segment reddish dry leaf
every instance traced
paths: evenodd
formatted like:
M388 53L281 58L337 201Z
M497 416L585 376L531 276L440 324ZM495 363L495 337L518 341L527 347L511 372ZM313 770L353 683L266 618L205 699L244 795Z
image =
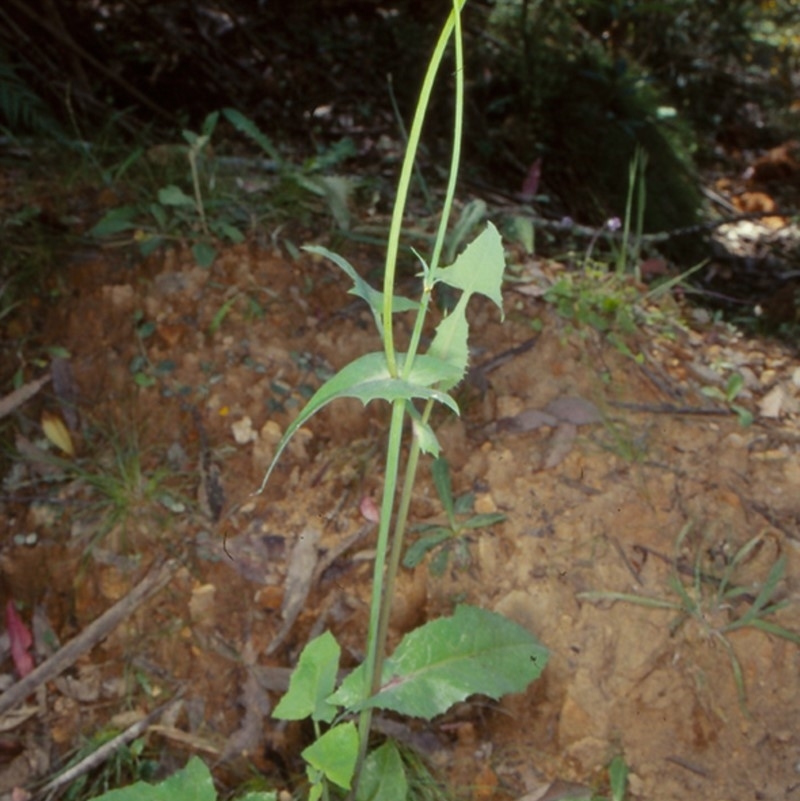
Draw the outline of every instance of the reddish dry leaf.
M378 523L380 519L380 513L377 505L371 496L363 496L359 505L359 509L363 517L369 522Z
M17 611L13 601L9 600L6 607L6 623L14 665L20 678L24 677L32 671L34 667L33 659L29 651L33 643L33 639L30 631L24 624Z

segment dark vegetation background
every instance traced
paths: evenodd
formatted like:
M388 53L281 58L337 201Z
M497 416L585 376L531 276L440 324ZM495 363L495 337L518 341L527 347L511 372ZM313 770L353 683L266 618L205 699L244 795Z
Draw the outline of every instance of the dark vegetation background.
M480 189L517 199L532 166L541 158L538 193L548 196L541 212L555 219L565 215L596 226L625 207L629 163L638 144L649 152L645 231L670 231L699 222L703 201L697 169L744 170L748 155L798 136L797 102L800 29L794 0L632 0L617 2L586 0L470 0L465 15L469 78L465 177ZM233 106L258 124L280 146L290 147L300 158L323 154L350 136L355 169L365 169L380 156L381 136L400 140L398 116L408 122L428 57L449 6L444 0L294 0L290 3L265 0L175 0L157 3L140 0L8 0L0 6L0 119L14 135L27 131L53 138L93 141L102 136L128 142L169 140L181 126L196 130L210 110ZM450 95L442 85L427 136L429 167L447 163Z

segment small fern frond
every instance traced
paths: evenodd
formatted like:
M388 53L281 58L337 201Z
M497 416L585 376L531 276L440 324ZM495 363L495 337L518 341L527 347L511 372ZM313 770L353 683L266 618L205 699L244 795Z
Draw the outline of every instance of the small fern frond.
M50 112L46 104L30 87L20 75L15 66L6 60L4 54L0 51L0 124L4 124L12 133L27 132L39 134L60 135L60 126Z

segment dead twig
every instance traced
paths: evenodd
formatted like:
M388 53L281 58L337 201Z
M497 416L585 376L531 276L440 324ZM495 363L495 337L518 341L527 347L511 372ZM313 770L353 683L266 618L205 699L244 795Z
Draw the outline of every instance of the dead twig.
M78 635L0 696L0 716L11 709L30 695L36 688L58 676L109 634L139 606L167 584L177 569L177 561L169 560L154 567L131 592L89 625Z
M74 781L81 776L102 764L122 746L134 740L146 731L157 719L163 715L173 706L178 703L186 688L181 688L177 695L151 712L143 719L133 724L114 738L103 744L76 764L68 768L43 786L38 792L36 797L40 798L51 795L57 789Z
M27 383L0 399L0 418L5 417L32 397L48 382L51 380L51 375L48 373L43 376Z
M528 351L531 350L539 339L539 334L536 334L521 343L506 350L471 368L470 369L467 376L467 381L477 388L482 392L485 392L488 386L488 374Z
M328 551L324 556L320 558L314 570L312 578L312 586L316 585L321 580L324 573L338 558L355 545L365 538L367 534L375 528L375 524L370 522L364 524L353 534L349 536Z
M611 405L616 407L638 412L657 414L690 415L707 416L730 416L735 413L731 409L719 408L712 408L689 406L680 406L668 403L652 404L621 402L616 402L612 401Z
M665 760L685 769L686 770L699 776L705 778L709 778L709 773L705 768L678 756L671 755L664 758Z
M628 558L622 546L616 538L611 538L611 541L623 563L633 577L637 584L643 587L643 583L639 575L639 573Z

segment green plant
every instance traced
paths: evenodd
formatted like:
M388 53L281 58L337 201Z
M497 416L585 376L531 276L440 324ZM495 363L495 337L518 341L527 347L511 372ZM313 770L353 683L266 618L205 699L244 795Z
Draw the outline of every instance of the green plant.
M163 781L155 785L140 781L127 787L112 790L96 797L95 801L180 801L184 799L194 801L216 801L217 796L212 777L206 765L197 757L192 757L185 767ZM237 797L237 801L277 801L277 793L259 791L247 793Z
M447 267L440 266L459 162L463 109L463 57L460 16L465 0L457 0L438 40L426 74L409 136L388 238L383 293L370 286L344 258L317 246L306 249L329 258L353 280L351 292L367 302L383 342L383 351L362 355L322 385L286 431L262 483L263 490L292 435L319 410L336 398L353 397L366 403L379 398L392 404L365 659L336 689L341 647L328 632L306 644L291 679L289 689L274 711L276 717L289 720L311 719L316 739L304 750L311 800L329 796L331 784L348 791L352 799L390 799L403 797L403 765L391 741L367 756L372 710L380 707L401 714L430 718L476 692L496 698L506 693L522 691L543 669L548 653L524 628L494 613L469 606L458 606L451 617L436 619L406 635L390 658L385 653L394 583L400 563L412 490L421 452L439 456L439 445L428 420L435 401L458 413L457 404L448 392L464 378L468 361L466 307L473 293L485 294L502 310L501 283L505 263L500 236L491 224ZM436 74L451 35L455 41L455 77L456 93L453 154L438 235L429 262L418 255L422 270L422 294L417 302L396 295L394 284L401 229L417 149ZM462 292L452 311L441 320L429 349L423 354L418 352L434 289L441 283ZM416 316L407 353L397 352L393 332L394 314L409 312ZM412 434L403 481L399 482L404 423L409 418ZM421 411L412 401L423 401Z
M166 487L172 471L166 467L149 468L135 432L122 441L116 434L110 438L111 451L95 465L72 462L65 469L66 474L92 489L94 497L87 511L98 521L96 530L92 537L93 543L109 535L113 538L110 546L115 550L128 548L131 522L141 520L142 515L154 516L183 511L185 506L178 496Z
M602 229L597 229L588 246L583 264L588 265L595 245L603 233L607 236L614 258L617 275L624 275L628 270L628 265L633 265L632 272L637 282L642 280L639 266L646 200L646 188L645 173L648 156L641 146L637 146L629 166L628 175L628 190L623 221L616 217L608 219ZM630 230L635 212L634 231ZM621 228L618 245L616 240L617 233Z
M223 182L220 177L221 161L212 154L210 144L221 116L238 132L256 143L269 157L275 177L259 188L270 189L270 204L297 207L296 194L307 198L310 194L322 199L340 228L346 231L350 221L349 201L355 184L350 179L337 175L327 175L326 171L354 153L352 141L345 139L299 167L282 158L273 144L253 122L235 109L228 108L207 114L199 133L183 129L181 145L151 149L169 157L176 154L188 161L190 192L172 180L158 187L155 201L150 195L145 201L111 208L89 231L89 235L102 240L114 239L120 245L136 244L144 256L168 244L189 241L196 264L210 268L217 256L216 242L241 243L244 239L244 228L252 224L254 214L245 202L247 181ZM115 173L121 176L142 154L141 149L136 149Z
M611 796L609 801L624 801L626 795L629 770L627 764L622 756L616 756L609 765L608 770Z
M612 759L607 768L609 791L609 795L603 795L593 794L590 801L625 801L627 792L627 788L629 769L623 757L619 755ZM563 800L569 801L569 798Z
M12 134L27 130L36 134L57 137L64 136L61 128L44 101L29 85L20 73L19 66L10 63L6 53L0 49L0 117Z
M660 282L645 290L638 275L639 249L642 238L637 224L637 231L631 239L627 216L620 246L615 257L616 267L613 271L600 262L589 263L592 245L589 246L583 268L577 271L564 271L555 283L544 292L543 298L554 305L559 315L577 326L587 326L604 335L622 354L642 364L644 357L632 350L633 335L645 327L662 336L673 339L675 328L682 326L681 317L674 305L669 305L670 291L704 266L706 261L697 264L679 275ZM624 224L618 221L608 221L606 228L618 228ZM625 264L637 264L633 271L628 271Z
M451 556L456 567L467 567L471 562L469 547L468 533L489 527L505 520L505 515L498 513L475 514L473 510L474 498L472 492L453 499L449 465L444 457L438 457L433 462L431 467L434 483L446 516L446 522L431 523L414 526L409 530L421 535L407 550L403 559L403 566L409 568L415 568L429 552L436 552L429 565L430 572L435 575L442 575L446 570Z
M207 213L208 202L203 192L212 193L216 182L206 153L221 112L213 112L205 118L199 133L183 129L182 136L186 143L177 149L186 156L190 169L192 195L188 194L173 182L158 189L157 201L113 208L89 231L89 235L101 239L129 232L144 256L148 255L169 242L183 241L187 234L192 243L191 249L196 262L203 267L209 267L216 258L215 238L239 244L245 239L228 210L230 205L216 206L213 217Z
M738 416L740 424L745 427L751 425L753 421L753 415L749 410L737 403L735 401L744 387L744 379L740 373L736 372L731 374L728 379L723 390L715 386L708 386L701 389L702 394L710 398L722 401Z
M546 3L510 0L492 5L487 24L491 45L481 49L492 73L483 83L484 98L476 122L485 126L485 145L493 150L488 170L496 169L507 160L502 148L543 161L546 194L562 201L571 217L594 223L616 216L621 217L630 185L626 185L627 171L639 147L648 153L646 204L642 203L642 227L649 232L664 231L696 223L702 197L696 187L690 162L695 138L669 94L653 80L652 72L642 67L640 59L628 51L615 51L610 45L609 32L628 32L618 21L630 11L621 4L557 2ZM607 25L588 32L584 25L585 16L595 12L608 16ZM669 246L684 246L686 242L670 242Z
M622 232L622 240L616 262L616 270L618 274L625 273L629 264L633 264L633 272L637 281L641 281L641 272L639 267L641 244L644 225L644 217L646 202L646 184L645 173L647 165L647 154L641 146L637 146L629 167L628 190ZM635 215L633 235L630 231L635 208Z
M630 277L611 272L603 267L595 267L587 265L581 272L566 272L544 293L544 299L553 304L560 315L577 325L588 326L610 337L620 349L625 335L632 335L637 330L637 307L642 299L642 294Z
M153 777L158 763L145 755L145 740L140 738L130 743L122 744L93 772L83 774L68 786L62 797L67 801L79 801L96 797L97 793L105 793L112 787L117 787L135 780L147 779ZM65 767L65 771L81 762L119 734L115 729L104 729L90 738Z
M182 479L166 466L151 466L154 460L144 453L136 430L132 429L124 436L113 428L108 432L93 428L86 428L83 448L89 455L67 458L34 448L22 452L19 456L41 462L46 470L46 482L53 484L66 484L72 502L80 505L76 520L78 529L84 531L89 548L106 539L113 550L126 550L147 520L153 522L160 531L165 518L186 511L186 505L181 489ZM45 417L42 424L47 438L62 450L69 450L72 446L71 435L56 415L54 425Z
M773 563L765 580L758 586L745 586L734 583L736 572L763 540L760 535L752 538L739 548L720 573L703 565L703 548L697 547L690 583L685 583L676 567L669 577L669 586L676 597L672 599L617 592L595 591L578 593L579 599L595 602L609 601L633 603L645 607L671 610L678 613L669 626L673 635L689 620L695 621L707 637L722 644L729 657L741 705L746 711L746 693L741 665L732 645L726 635L738 629L752 627L800 645L800 635L767 619L788 605L788 600L777 601L773 599L786 568L786 557L782 555ZM690 522L681 530L676 543L676 553L681 548L692 528Z

